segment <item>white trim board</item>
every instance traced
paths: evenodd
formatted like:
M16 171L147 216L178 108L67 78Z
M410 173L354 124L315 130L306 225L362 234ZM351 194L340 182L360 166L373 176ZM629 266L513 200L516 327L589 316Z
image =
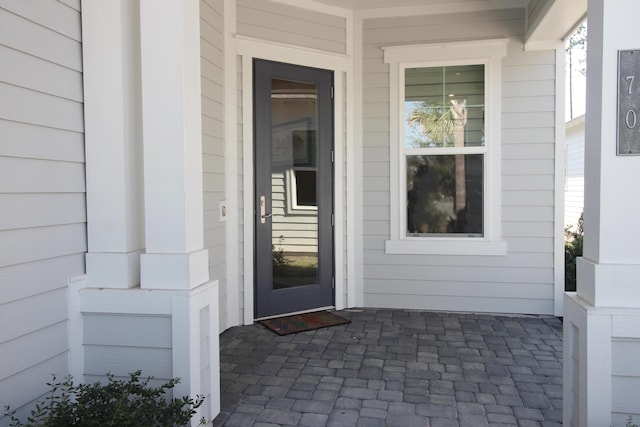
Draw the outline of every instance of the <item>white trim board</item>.
M555 108L556 112L555 135L555 159L554 224L554 240L553 245L554 251L554 315L563 317L564 293L565 285L564 281L565 269L564 246L564 220L565 176L566 154L564 117L565 95L565 51L564 44L556 45L555 51L556 55L556 101Z
M239 207L238 186L238 149L237 145L238 137L237 114L237 79L236 42L234 37L236 26L236 0L224 0L223 10L224 16L224 110L225 154L225 196L227 204L227 212L225 228L226 244L226 299L227 323L225 327L238 326L242 321L240 314L240 269L238 257L239 245L239 238L238 233L239 219L237 214Z
M237 54L243 56L253 59L263 59L297 65L326 69L336 72L341 71L346 72L350 71L352 67L351 60L347 55L343 54L328 52L316 49L280 43L272 41L262 40L240 35L235 35L237 46ZM243 79L243 89L244 87L245 79Z

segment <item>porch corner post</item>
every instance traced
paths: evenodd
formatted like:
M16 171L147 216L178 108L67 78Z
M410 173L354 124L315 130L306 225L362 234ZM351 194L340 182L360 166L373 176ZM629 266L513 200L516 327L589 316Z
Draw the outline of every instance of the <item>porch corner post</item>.
M140 0L142 83L142 110L144 158L144 192L146 253L141 256L141 288L149 289L191 290L210 280L208 251L204 248L201 108L200 31L199 0Z
M585 144L585 203L584 218L585 226L584 257L578 260L578 275L577 292L565 294L564 354L563 425L597 426L624 425L628 414L640 414L640 403L628 405L626 397L640 386L640 381L631 374L633 370L624 354L640 351L640 253L637 249L637 243L640 239L640 223L635 219L640 208L640 198L635 187L640 180L640 156L617 155L619 86L618 59L620 50L636 50L640 56L640 28L637 24L637 18L640 14L640 3L635 0L621 0L614 2L603 0L588 0L589 21L587 63L587 98ZM640 86L623 88L638 100L640 96ZM636 142L640 136L640 129L637 129ZM635 82L635 74L629 78Z
M84 96L88 250L86 256L87 282L89 286L105 288L133 288L140 284L139 258L144 248L142 168L142 130L140 124L140 96L139 23L137 1L117 0L106 2L99 0L82 0L82 32Z
M173 302L171 313L172 335L172 375L182 379L173 392L179 395L203 394L207 396L203 406L191 420L191 425L198 425L200 416L213 419L219 411L219 323L218 282L209 280L209 253L204 247L203 174L200 43L200 19L199 0L140 0L142 116L144 163L145 253L141 255L141 288L159 294L170 294Z

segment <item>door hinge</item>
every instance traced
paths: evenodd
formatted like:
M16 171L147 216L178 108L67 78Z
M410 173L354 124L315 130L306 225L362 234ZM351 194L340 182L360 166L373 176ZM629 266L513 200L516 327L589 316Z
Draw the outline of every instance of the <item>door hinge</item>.
M330 89L331 95L331 99L334 99L334 86L331 86L331 91Z
M331 214L331 225L334 226L335 224L335 215L333 214Z
M334 163L335 161L335 151L333 150L331 150L331 162Z
M335 289L335 279L333 276L331 280L332 289Z

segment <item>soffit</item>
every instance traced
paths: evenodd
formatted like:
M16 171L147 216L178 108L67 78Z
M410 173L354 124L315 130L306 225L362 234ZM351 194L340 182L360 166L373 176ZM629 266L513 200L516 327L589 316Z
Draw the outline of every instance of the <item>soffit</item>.
M541 12L530 20L525 43L526 50L532 50L542 48L552 48L565 39L586 16L587 12L587 0L539 0Z

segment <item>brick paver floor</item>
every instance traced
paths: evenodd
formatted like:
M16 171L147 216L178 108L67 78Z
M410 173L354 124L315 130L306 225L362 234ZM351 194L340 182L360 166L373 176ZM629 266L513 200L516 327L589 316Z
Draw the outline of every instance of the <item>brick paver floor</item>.
M352 321L348 324L280 337L259 325L235 327L224 332L220 337L221 357L221 411L213 426L395 426L399 427L490 426L560 426L562 421L562 322L554 317L516 316L378 309L359 309L336 312Z

